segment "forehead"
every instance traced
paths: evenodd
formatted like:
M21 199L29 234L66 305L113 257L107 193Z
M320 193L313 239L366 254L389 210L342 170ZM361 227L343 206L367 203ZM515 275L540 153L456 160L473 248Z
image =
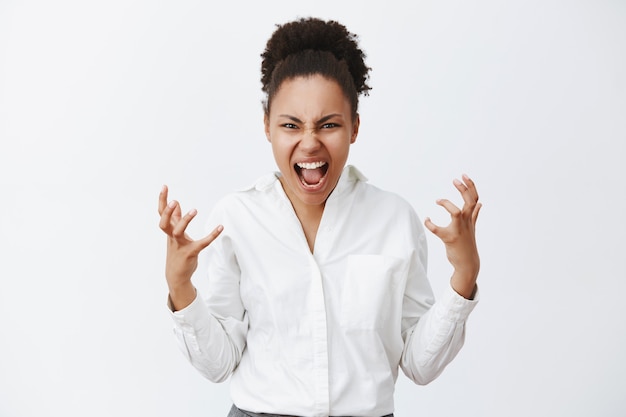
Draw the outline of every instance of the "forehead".
M309 76L300 76L283 81L272 101L270 114L288 114L297 113L301 115L308 115L314 117L329 113L335 113L349 115L350 111L350 103L339 84L334 80L316 74Z

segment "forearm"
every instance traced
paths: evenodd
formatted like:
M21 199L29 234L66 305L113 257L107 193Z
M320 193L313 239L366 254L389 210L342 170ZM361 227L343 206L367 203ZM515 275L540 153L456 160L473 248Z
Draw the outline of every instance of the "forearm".
M401 362L401 366L405 374L416 383L422 385L426 384L438 377L445 368L454 358L463 346L465 337L465 324L467 319L477 302L477 298L472 301L463 298L450 287L440 300L435 303L428 312L421 317L412 332L407 335Z
M193 302L197 295L197 292L191 281L188 281L183 284L175 286L168 283L169 293L169 298L172 310L177 311L181 310L189 306Z
M453 288L456 293L468 300L473 300L475 296L477 289L477 285L476 285L478 274L478 268L464 271L462 270L455 270L450 280L451 287Z
M238 365L244 348L247 328L247 317L240 320L230 317L220 319L211 314L204 300L196 297L188 307L180 311L171 313L174 321L174 331L181 350L190 363L205 377L214 382L220 382L226 379Z

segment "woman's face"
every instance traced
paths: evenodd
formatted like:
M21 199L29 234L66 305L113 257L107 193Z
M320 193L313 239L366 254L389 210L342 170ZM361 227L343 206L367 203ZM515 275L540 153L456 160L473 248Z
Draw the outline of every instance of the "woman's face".
M308 205L322 206L336 185L348 158L350 144L355 142L358 131L359 119L352 120L351 106L337 82L318 75L299 77L284 81L272 100L269 113L265 118L265 132L272 146L274 157L282 175L280 180L287 195L296 210Z

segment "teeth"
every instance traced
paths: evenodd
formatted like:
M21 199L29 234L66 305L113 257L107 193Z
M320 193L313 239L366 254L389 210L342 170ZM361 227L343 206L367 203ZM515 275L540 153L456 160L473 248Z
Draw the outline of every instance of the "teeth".
M321 167L325 165L327 163L323 162L314 162L310 163L298 163L296 164L299 168L304 169L316 169Z

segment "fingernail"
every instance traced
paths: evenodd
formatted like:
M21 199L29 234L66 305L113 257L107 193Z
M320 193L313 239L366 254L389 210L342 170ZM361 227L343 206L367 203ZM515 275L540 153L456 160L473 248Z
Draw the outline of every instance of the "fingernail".
M176 206L176 202L177 201L173 200L169 202L168 205L170 208L174 208Z
M453 182L455 185L462 185L462 182L457 179L454 179Z
M195 216L197 214L197 210L195 209L191 209L188 214L191 216Z

